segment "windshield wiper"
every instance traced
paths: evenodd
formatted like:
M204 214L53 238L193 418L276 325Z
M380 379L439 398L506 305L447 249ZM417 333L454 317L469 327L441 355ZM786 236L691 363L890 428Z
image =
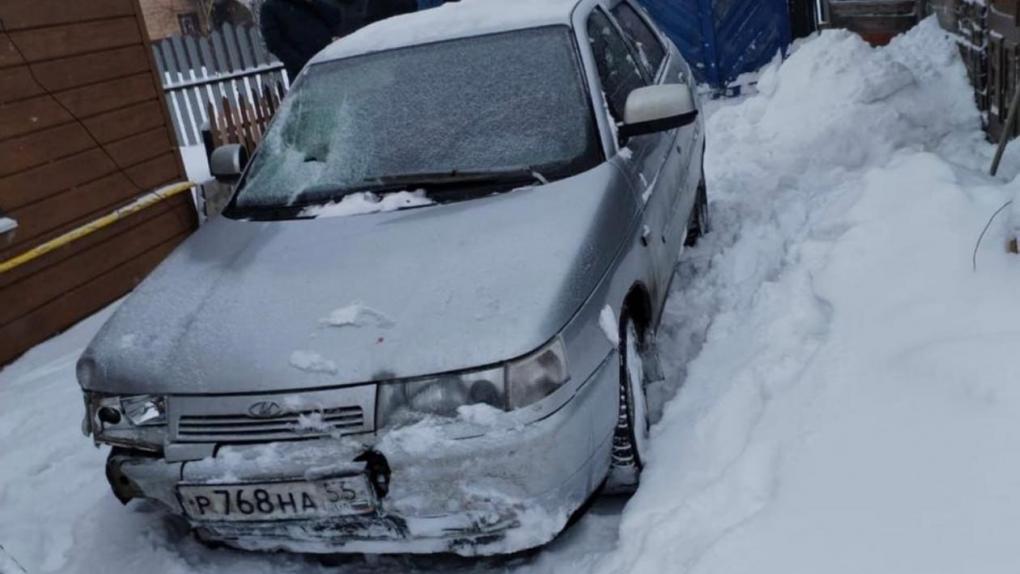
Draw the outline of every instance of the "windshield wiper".
M441 187L468 184L507 183L530 181L545 185L549 183L548 179L535 169L530 167L515 168L492 170L453 170L442 172L425 172L383 176L365 179L366 182L376 182L380 185L385 186L395 185L404 186Z
M349 186L326 184L311 186L302 190L292 199L288 207L304 207L330 202L338 202L347 196L363 193L386 194L423 189L427 194L431 194L460 189L464 186L477 185L487 185L524 182L537 182L542 185L548 184L549 180L536 170L531 168L514 168L510 169L479 171L469 171L453 170L446 172L424 172L383 176L367 178L360 184Z

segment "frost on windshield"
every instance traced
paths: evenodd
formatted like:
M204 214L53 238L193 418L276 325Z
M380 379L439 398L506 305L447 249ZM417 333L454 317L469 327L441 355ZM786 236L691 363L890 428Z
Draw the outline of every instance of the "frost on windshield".
M388 176L458 171L477 171L527 167L553 169L587 167L598 150L590 110L583 91L568 29L552 27L464 39L378 53L314 65L288 98L253 165L238 197L238 206L313 205L334 201L353 189L379 183Z

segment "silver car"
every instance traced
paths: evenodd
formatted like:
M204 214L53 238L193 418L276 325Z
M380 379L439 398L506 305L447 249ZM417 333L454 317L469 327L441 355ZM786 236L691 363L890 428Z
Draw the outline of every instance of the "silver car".
M237 145L218 149L212 159L213 174L237 181L230 205L173 253L119 308L81 357L77 372L87 403L83 429L98 444L111 445L106 474L119 500L152 499L189 522L200 539L246 549L322 552L497 554L541 546L554 538L597 491L631 491L638 483L649 425L645 386L656 377L655 334L679 252L708 229L703 169L704 131L688 65L634 0L466 0L379 23L330 46L305 68L251 162Z

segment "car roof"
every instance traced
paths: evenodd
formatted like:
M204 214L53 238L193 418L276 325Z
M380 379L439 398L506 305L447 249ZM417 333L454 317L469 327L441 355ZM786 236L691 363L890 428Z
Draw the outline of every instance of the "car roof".
M332 44L317 55L310 63L315 64L363 54L448 40L551 25L570 25L575 7L585 0L462 0L446 3L441 6L387 19L367 26Z

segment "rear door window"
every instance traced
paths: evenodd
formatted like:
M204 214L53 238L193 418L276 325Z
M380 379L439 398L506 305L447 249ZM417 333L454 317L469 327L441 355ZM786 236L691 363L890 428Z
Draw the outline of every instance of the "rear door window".
M633 90L648 85L644 70L636 61L625 39L618 31L607 15L597 8L588 19L587 30L606 100L611 114L617 122L622 122L627 98Z
M656 75L661 66L666 54L665 47L656 33L639 13L628 2L621 2L613 8L612 12L626 35L636 48L642 64L649 72L652 77Z

